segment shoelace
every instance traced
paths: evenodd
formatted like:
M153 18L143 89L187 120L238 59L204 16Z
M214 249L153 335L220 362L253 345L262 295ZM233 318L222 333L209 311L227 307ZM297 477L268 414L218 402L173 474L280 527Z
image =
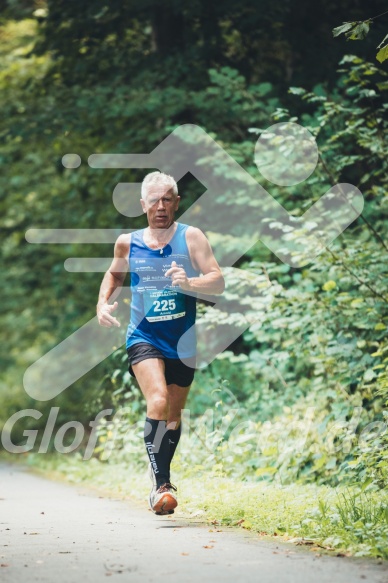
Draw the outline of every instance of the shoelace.
M158 488L157 492L160 493L166 492L170 490L171 490L177 491L177 489L173 484L169 483L165 483Z

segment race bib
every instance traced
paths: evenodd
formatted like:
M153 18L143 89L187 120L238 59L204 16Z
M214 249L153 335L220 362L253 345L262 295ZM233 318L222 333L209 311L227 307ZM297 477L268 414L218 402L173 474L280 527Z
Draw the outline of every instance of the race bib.
M176 291L170 290L164 290L162 291L157 290L153 291L145 291L143 296L144 300L144 310L147 321L153 322L176 319L185 316L186 312L185 299L185 295Z

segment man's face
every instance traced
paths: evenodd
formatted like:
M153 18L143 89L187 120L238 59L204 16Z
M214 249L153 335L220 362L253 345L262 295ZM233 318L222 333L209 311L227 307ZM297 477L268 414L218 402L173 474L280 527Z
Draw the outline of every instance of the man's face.
M171 187L164 185L154 185L149 187L146 199L141 199L143 211L147 213L148 222L150 227L154 229L168 229L174 221L175 212L178 209L180 197L174 195Z

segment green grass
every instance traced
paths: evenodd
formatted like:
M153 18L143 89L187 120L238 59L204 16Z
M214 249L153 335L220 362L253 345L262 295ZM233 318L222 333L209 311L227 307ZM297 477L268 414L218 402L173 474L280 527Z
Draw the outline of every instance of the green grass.
M349 555L388 558L388 494L382 491L369 491L354 487L342 487L334 488L309 484L280 485L273 482L243 482L220 476L205 470L201 465L180 471L180 459L178 454L173 467L173 480L179 487L179 511L182 516L196 516L217 526L236 526L258 532L262 536L269 536L299 544L305 544L315 551ZM80 455L47 455L31 454L20 458L33 468L50 477L88 486L110 494L146 502L150 486L145 466L130 466L124 463L103 463L94 458L84 462Z

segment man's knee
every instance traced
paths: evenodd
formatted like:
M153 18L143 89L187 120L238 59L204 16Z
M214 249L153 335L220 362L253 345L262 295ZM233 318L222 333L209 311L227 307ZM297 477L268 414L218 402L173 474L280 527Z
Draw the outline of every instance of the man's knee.
M166 419L167 414L168 410L168 395L166 394L156 393L149 396L147 400L147 407L148 411L152 411L155 416L156 413L158 417Z

